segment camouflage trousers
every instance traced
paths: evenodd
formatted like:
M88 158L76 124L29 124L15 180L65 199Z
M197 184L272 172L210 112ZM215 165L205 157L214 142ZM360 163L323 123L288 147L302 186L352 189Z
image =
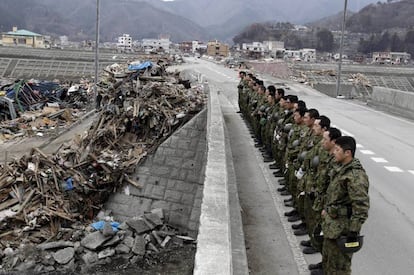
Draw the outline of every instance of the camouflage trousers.
M351 275L351 264L352 254L348 254L342 253L338 247L335 239L327 239L325 238L323 242L322 255L322 259L324 275Z

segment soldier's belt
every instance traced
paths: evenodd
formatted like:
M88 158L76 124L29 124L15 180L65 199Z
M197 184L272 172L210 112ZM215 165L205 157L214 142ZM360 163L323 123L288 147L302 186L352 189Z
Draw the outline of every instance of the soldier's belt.
M331 218L346 217L350 217L352 213L352 210L351 206L328 206L326 209L326 211L329 215Z

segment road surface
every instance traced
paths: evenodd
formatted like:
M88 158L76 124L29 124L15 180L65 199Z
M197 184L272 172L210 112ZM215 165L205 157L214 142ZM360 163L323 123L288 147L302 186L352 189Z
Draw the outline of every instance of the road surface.
M365 235L365 243L363 249L354 255L353 266L353 274L369 275L384 274L414 274L414 163L413 159L414 147L414 122L386 114L367 107L360 103L347 100L330 98L307 86L266 76L259 76L264 80L266 86L273 83L284 82L291 88L285 92L297 95L306 102L308 107L317 108L321 114L327 115L331 120L333 125L341 129L344 134L354 136L358 143L356 157L361 160L370 178L370 193L371 207L368 219L361 233ZM318 255L304 256L301 252L298 244L304 237L296 238L282 213L286 210L281 202L284 200L274 190L277 186L266 165L261 162L260 155L255 149L243 122L237 114L237 71L200 59L190 59L185 67L203 75L211 87L220 91L221 104L229 133L242 207L249 265L253 274L266 274L272 270L277 274L306 274L306 263L316 263L319 259ZM266 242L258 237L268 238L274 236ZM296 265L295 271L292 266L292 259ZM272 252L275 257L268 257ZM257 163L255 168L252 163Z

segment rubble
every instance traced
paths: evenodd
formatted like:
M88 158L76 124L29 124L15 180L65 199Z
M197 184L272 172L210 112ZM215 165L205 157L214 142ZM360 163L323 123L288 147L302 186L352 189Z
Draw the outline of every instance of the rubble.
M17 80L14 82L3 85L0 89L3 96L0 96L0 141L8 141L19 137L36 136L44 136L45 133L56 133L59 129L68 127L70 125L86 112L86 108L90 102L90 83L84 80L79 84L71 86L71 83L61 84L57 82L42 81L32 80L28 81L22 80Z
M102 99L98 107L98 118L85 135L75 137L72 143L63 145L52 155L47 155L36 147L23 157L0 166L0 249L17 249L21 243L32 245L38 250L51 251L53 256L55 269L72 268L80 261L99 264L115 255L132 253L141 256L167 248L172 243L171 238L179 232L164 224L162 210L158 210L141 217L137 217L122 224L116 229L105 219L102 231L86 232L92 228L85 226L91 223L110 195L127 183L141 189L140 182L130 176L142 160L179 127L191 118L204 107L206 98L201 87L185 88L179 82L178 74L168 76L161 65L154 70L151 66L141 70L126 71L122 79L116 78L114 73L105 75L99 85L99 93ZM18 263L12 255L0 260L2 266L12 270ZM49 257L48 266L36 267L42 270L51 270L52 258ZM36 265L43 264L39 258ZM150 232L154 230L159 230L154 235ZM117 70L127 67L119 66Z

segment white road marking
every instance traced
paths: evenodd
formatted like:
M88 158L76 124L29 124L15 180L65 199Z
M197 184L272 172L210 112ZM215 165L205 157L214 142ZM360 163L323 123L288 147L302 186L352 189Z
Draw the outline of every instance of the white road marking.
M353 137L356 136L351 133L341 128L334 124L332 124L331 127L333 127L337 128L341 131L344 136L349 136Z
M364 146L360 144L356 144L356 148L364 148Z
M388 163L388 161L383 158L379 158L371 157L372 160L378 163Z
M408 170L408 172L414 175L414 170Z
M361 153L367 155L374 155L375 153L369 150L360 150Z
M398 167L390 166L384 166L384 168L391 172L403 172L403 170Z

